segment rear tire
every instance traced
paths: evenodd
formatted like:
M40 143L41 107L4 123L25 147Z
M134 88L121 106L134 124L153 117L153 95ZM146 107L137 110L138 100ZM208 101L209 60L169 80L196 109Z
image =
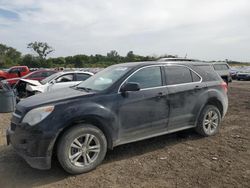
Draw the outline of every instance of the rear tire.
M107 148L107 141L105 136L101 130L94 126L89 124L79 124L64 133L59 141L57 149L57 156L60 163L64 170L71 174L79 174L88 172L96 168L103 160L106 154Z
M221 115L219 110L216 106L212 105L208 105L206 106L205 106L200 115L198 120L196 128L195 127L196 132L203 136L212 136L218 133L221 121Z

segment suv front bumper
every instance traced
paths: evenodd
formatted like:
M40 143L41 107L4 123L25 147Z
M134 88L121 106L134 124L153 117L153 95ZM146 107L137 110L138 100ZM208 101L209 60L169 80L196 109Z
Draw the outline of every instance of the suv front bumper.
M11 126L6 132L7 145L12 145L12 146L15 150L31 167L43 170L50 169L51 167L52 145L54 138L53 136L46 135L41 132L36 132L28 130L19 126L16 126L15 130L12 130Z

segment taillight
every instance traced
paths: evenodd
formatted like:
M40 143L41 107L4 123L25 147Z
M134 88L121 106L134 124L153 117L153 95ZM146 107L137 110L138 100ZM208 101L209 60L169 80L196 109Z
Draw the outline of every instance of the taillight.
M220 86L221 86L226 93L227 93L228 89L228 84L227 83L223 81Z

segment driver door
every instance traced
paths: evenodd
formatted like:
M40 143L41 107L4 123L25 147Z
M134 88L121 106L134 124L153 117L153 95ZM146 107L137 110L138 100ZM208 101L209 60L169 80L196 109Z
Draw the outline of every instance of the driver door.
M152 66L143 68L133 74L125 83L131 82L138 83L140 87L140 91L134 91L128 92L126 96L120 93L119 99L119 112L118 112L120 123L121 128L120 135L121 142L127 142L127 141L145 137L149 136L153 134L157 134L167 129L168 116L169 112L169 105L167 99L167 88L163 86L163 79L161 68L160 66Z

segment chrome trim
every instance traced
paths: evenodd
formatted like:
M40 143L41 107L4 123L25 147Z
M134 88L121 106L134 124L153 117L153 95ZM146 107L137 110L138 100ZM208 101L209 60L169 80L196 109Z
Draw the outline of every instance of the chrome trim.
M199 74L191 68L187 66L183 65L169 64L165 65L161 64L163 65L153 65L145 66L140 68L135 71L125 79L119 87L118 90L118 94L121 93L120 90L123 84L132 76L137 72L142 69L145 68L159 66L157 67L173 66L178 66L187 68L191 71L195 73L200 79L200 81L196 82L191 82L179 84L167 85L160 86L156 87L144 88L139 90L142 91L146 90L155 89L169 87L173 87L177 86L186 85L198 83L200 83L204 80L203 79L200 75L201 74Z
M13 111L12 115L20 119L21 119L21 116L17 114L14 112Z

